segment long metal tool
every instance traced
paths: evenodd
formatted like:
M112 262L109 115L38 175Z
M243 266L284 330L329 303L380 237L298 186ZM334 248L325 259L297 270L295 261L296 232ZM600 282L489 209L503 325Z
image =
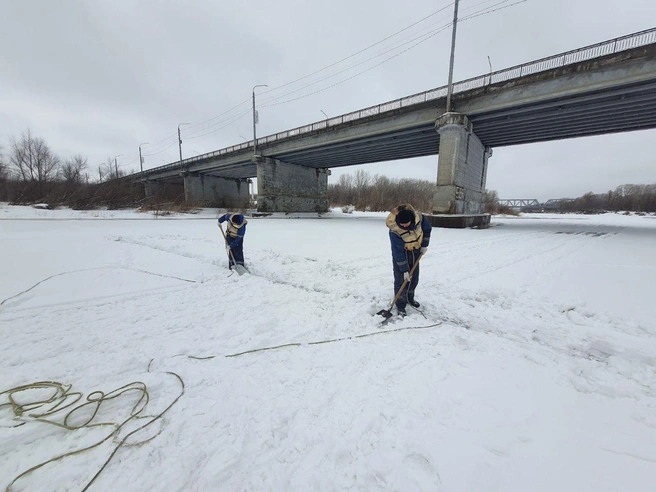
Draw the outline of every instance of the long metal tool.
M412 268L409 272L409 279L404 281L393 300L388 310L381 310L375 314L384 316L385 320L381 323L384 324L394 315L391 311L394 305L400 296L406 286L412 277L415 269L418 265L425 253L422 253L417 259Z

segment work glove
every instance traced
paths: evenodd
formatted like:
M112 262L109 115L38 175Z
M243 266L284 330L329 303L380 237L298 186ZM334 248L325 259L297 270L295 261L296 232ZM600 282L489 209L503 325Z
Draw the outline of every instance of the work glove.
M426 253L427 251L427 247L421 247L420 250L420 252L422 255Z
M226 243L225 250L226 248L226 252L230 257L231 251L231 247L227 244Z
M407 270L403 275L404 275L404 280L405 282L409 282L411 277L410 278L410 274Z

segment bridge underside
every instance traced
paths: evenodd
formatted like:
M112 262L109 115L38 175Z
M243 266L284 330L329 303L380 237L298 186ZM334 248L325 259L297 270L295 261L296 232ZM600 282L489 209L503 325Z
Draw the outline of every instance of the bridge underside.
M579 137L656 128L656 82L647 82L625 88L591 92L584 95L565 97L542 103L515 107L500 111L468 115L477 136L485 146L498 147ZM283 161L317 167L338 167L439 154L439 142L433 122L416 127L381 136L364 138L346 143L277 155Z

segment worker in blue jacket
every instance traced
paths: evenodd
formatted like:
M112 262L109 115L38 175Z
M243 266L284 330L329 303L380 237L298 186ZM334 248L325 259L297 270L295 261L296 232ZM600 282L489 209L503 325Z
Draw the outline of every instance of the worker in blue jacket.
M415 292L419 279L419 264L415 268L411 279L409 273L421 255L425 253L429 245L432 228L428 220L424 215L419 213L409 204L402 204L395 208L388 216L386 222L389 232L393 261L394 283L394 296L398 293L404 281L409 280L396 302L397 313L402 316L406 316L406 305L409 304L414 307L419 307L420 303L415 300Z
M236 214L226 213L218 219L219 224L227 221L226 241L233 255L228 254L229 258L229 267L231 270L234 264L232 256L234 258L234 262L238 265L244 265L243 243L247 222L242 214Z

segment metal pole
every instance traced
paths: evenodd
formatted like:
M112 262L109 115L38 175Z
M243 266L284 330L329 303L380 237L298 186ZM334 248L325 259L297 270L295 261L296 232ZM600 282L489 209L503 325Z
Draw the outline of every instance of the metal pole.
M142 149L142 145L150 144L148 143L150 142L145 142L140 144L139 145L139 156L141 173L143 173L143 164Z
M181 173L183 171L182 164L182 148L181 131L180 129L181 125L188 125L191 123L181 123L179 124L178 125L178 132L179 152L179 161L180 169Z
M451 100L453 89L452 85L455 49L457 22L458 8L459 0L455 0L454 9L454 16L452 34L452 38L449 70L448 83L446 106L446 111L447 113L451 111Z
M260 87L268 87L268 85L260 84L262 85L254 85L252 92L252 102L253 124L253 156L256 157L257 155L257 146L256 127L257 117L255 101L255 88Z
M256 152L257 145L256 132L256 120L255 97L255 87L253 87L252 96L252 105L253 133L253 152L254 158L257 154L257 150Z
M124 155L122 154L118 154L120 155L115 156L115 171L116 175L115 176L118 180L119 175L118 172L117 161L117 157L122 156ZM111 167L111 164L110 165Z
M326 118L327 119L329 118L327 114L322 110L320 108L320 110L324 115Z
M181 143L182 145L181 134L180 125L178 125L178 131L179 151L179 159L180 171L182 171L182 152Z

